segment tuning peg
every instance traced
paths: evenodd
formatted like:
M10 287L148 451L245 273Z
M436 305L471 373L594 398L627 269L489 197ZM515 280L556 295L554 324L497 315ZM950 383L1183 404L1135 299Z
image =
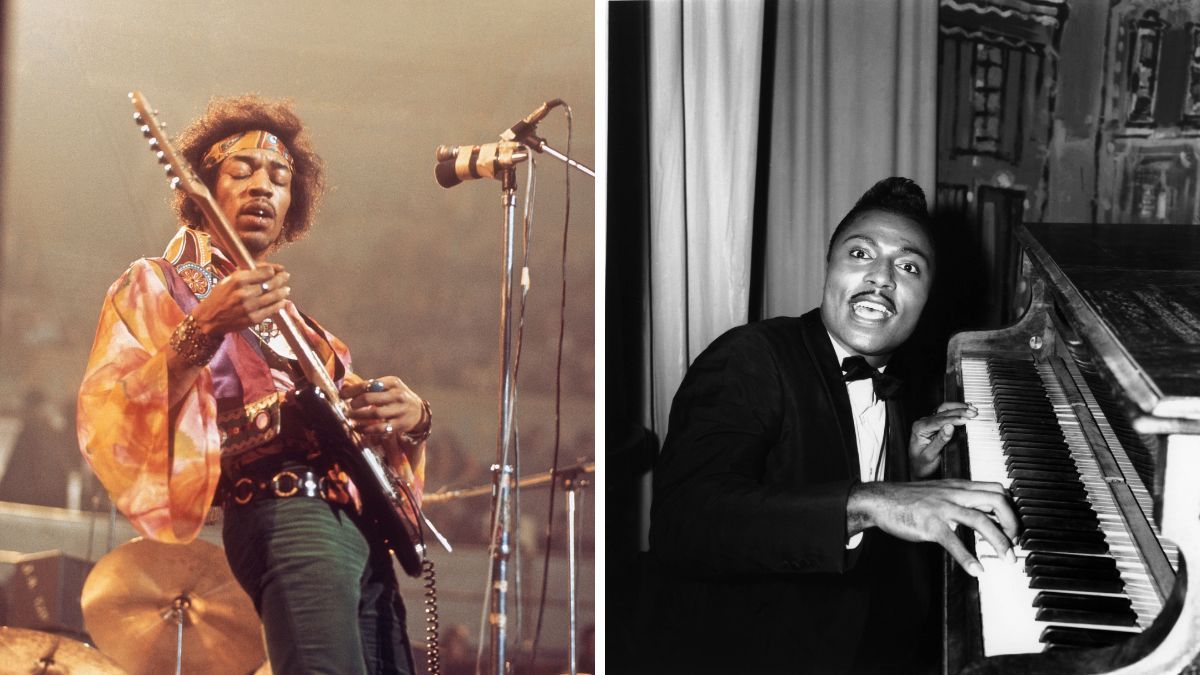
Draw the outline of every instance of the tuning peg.
M172 190L179 189L179 185L182 180L178 177L172 177L170 183L170 187Z
M150 138L152 135L149 125L142 125L140 128L142 135L147 138Z
M150 138L148 142L149 146L154 150L158 150L157 149L159 145L157 138Z
M160 150L155 153L157 158L160 163L166 163L167 161L165 157L165 153Z
M174 176L174 168L169 164L164 164L164 171L167 176Z
M140 125L144 124L144 120L142 115L140 112L136 112L133 114L133 118L136 124Z

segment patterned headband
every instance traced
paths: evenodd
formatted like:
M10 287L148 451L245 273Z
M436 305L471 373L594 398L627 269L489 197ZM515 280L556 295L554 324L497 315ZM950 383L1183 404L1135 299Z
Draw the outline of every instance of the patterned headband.
M251 149L264 149L273 151L282 155L290 168L294 168L292 157L283 142L275 135L269 132L260 130L253 130L244 132L238 132L212 145L203 158L202 165L205 170L211 169L236 152Z

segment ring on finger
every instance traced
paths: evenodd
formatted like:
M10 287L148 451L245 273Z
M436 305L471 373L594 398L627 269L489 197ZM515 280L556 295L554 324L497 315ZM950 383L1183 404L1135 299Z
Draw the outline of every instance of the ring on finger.
M375 379L370 379L368 383L367 391L374 393L384 392L387 386L379 380Z
M384 435L390 435L394 433L394 426L390 423L386 423L384 430Z
M270 291L270 287L269 283L264 281L265 282L262 282L260 286L262 293L266 293Z

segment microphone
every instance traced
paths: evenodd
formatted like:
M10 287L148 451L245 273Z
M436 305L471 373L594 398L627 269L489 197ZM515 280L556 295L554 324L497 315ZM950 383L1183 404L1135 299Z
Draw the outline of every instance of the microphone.
M540 152L544 141L533 133L538 122L545 118L552 109L564 103L561 99L555 99L545 102L524 118L505 131L500 134L501 139L508 141L517 141L532 147Z
M527 149L519 143L507 140L498 142L467 146L453 146L439 145L434 152L438 163L435 167L435 177L439 185L445 188L450 188L466 180L488 177L494 177L503 170L511 168L530 157Z

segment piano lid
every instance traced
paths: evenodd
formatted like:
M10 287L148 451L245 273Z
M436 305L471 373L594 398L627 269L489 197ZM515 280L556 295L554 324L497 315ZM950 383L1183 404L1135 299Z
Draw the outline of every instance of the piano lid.
M1118 385L1143 412L1161 418L1200 420L1200 226L1069 223L1042 223L1022 225L1015 234L1036 267L1041 269L1058 299L1061 311L1103 362Z

